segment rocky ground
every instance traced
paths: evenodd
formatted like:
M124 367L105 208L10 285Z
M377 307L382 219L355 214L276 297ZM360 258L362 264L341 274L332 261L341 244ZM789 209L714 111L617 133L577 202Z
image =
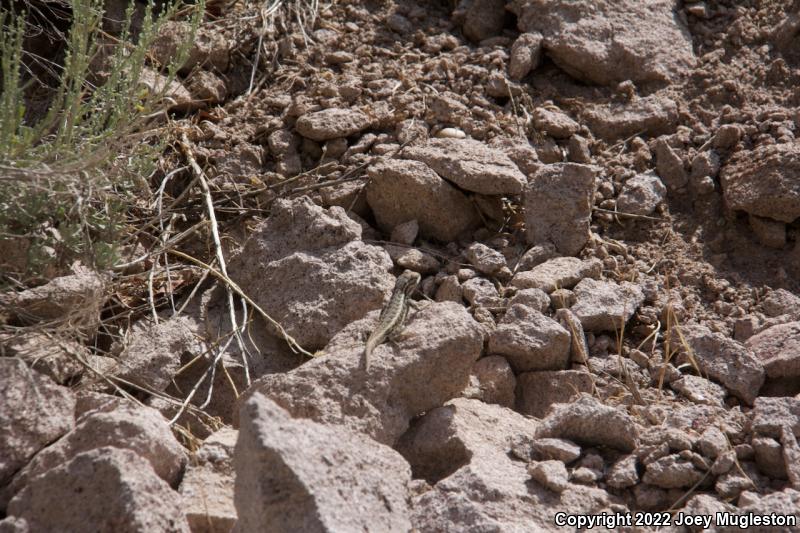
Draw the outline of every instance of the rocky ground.
M779 527L754 526L753 531L800 531L791 521L800 505L800 146L794 136L800 122L800 17L791 1L475 0L458 3L399 1L341 2L277 19L241 2L221 7L204 22L175 92L176 134L151 185L164 191L176 231L193 230L170 246L222 270L216 250L224 252L228 282L175 255L146 239L130 247L127 268L97 273L81 267L42 286L2 295L8 324L29 325L67 317L75 337L26 332L5 339L0 377L0 531L556 531L575 528L578 515L632 516L633 523L602 522L599 530L694 532L702 527L681 525L687 515L710 516L713 531L738 531L737 518L771 520ZM364 342L404 268L421 273L422 280L404 332L375 350L369 370L363 367ZM202 216L201 173L217 209L220 245ZM177 21L153 49L154 57L169 58L185 28ZM149 293L154 308L124 314ZM248 324L238 335L232 321Z

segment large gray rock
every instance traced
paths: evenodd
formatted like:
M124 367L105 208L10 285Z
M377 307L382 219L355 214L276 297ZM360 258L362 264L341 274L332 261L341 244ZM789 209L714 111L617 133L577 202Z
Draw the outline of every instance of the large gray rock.
M504 355L516 372L525 372L535 370L556 370L566 368L570 352L570 333L555 321L532 308L522 304L515 304L510 307L489 338L489 353Z
M495 307L503 304L498 291L494 284L489 279L476 277L468 280L461 286L464 298L473 306L482 306Z
M745 344L761 362L768 378L800 378L800 322L795 321L770 327L748 339Z
M539 288L549 294L557 289L571 289L584 278L599 279L603 267L601 261L596 258L584 260L573 257L558 257L546 261L527 271L518 272L511 281L512 285L520 289Z
M499 252L481 243L476 242L470 245L464 252L465 258L480 272L490 276L497 273L498 271L507 266L505 257Z
M508 409L487 405L475 400L458 399L428 413L414 424L413 428L400 440L400 450L410 460L416 473L435 483L432 489L417 496L412 501L413 509L412 522L419 531L559 531L553 523L553 515L558 512L587 513L598 512L617 502L603 490L567 484L559 495L532 479L525 462L514 458L516 449L535 447L533 436L538 423Z
M580 128L579 124L565 113L557 109L553 109L541 107L536 109L533 113L532 118L534 127L538 130L557 139L565 139L578 132Z
M784 397L760 397L755 400L753 409L751 413L750 428L754 433L780 439L782 428L786 426L792 429L796 436L800 436L800 398Z
M325 141L331 139L344 138L366 129L370 126L372 121L368 115L356 109L349 109L331 108L306 114L298 118L295 126L298 133L304 137L317 141Z
M21 468L40 450L72 429L75 423L74 419L75 399L70 390L55 384L47 377L28 368L22 360L14 358L0 358L0 418L3 428L0 432L0 487L6 485L14 474Z
M230 428L223 428L208 437L194 456L183 477L179 490L182 500L182 507L193 533L227 533L232 529L237 519L236 509L234 503L234 477L233 454L239 432Z
M667 190L665 186L657 176L649 174L640 174L631 178L626 181L620 194L617 199L617 209L622 212L640 215L650 215L656 208L666 197Z
M611 488L620 489L627 488L637 484L639 480L639 474L637 470L637 459L635 455L624 455L612 465L606 476L606 482Z
M418 311L410 313L404 331L394 341L382 344L373 351L368 372L364 368L364 339L376 324L378 313L372 313L366 319L352 323L335 336L324 350L325 354L287 373L268 375L255 382L244 397L259 391L288 410L294 416L311 418L319 422L340 424L367 434L380 442L391 444L405 431L413 417L440 405L459 394L468 383L471 367L481 354L483 346L483 334L480 326L461 305L451 302L442 302L428 305Z
M521 81L529 72L533 71L538 67L541 60L543 38L541 34L535 33L523 33L517 38L512 46L509 60L508 71L509 78L514 81Z
M665 445L663 453L659 454L660 458L664 456L670 451L680 452L686 450L691 450L693 446L697 445L699 449L699 439L693 434L678 428L658 426L650 426L641 432L640 437L640 448L636 450L637 456L641 457L645 463L655 460L655 454L651 452L653 446L659 449Z
M391 159L371 165L368 171L370 180L366 188L367 201L375 216L378 225L383 231L390 232L397 226L410 220L417 220L420 234L425 237L445 242L453 241L462 233L477 226L481 222L474 206L464 194L439 176L426 164L416 161Z
M782 249L786 243L786 224L780 221L765 217L749 214L748 219L749 225L758 241L765 246L777 249Z
M612 505L621 506L621 502L602 489L570 484L560 493L554 492L531 477L526 463L498 455L478 457L448 477L438 482L433 489L415 498L412 502L413 507L412 522L419 531L523 532L527 531L556 532L564 530L554 524L553 518L557 513L574 514L595 514L609 511Z
M774 145L762 145L752 150L743 150L735 153L725 165L719 175L725 201L729 208L787 223L791 222L800 216L800 147L795 143L783 143Z
M80 357L95 368L104 369L100 361L111 362L116 366L116 361L109 357L93 355L86 346L68 337L60 337L55 342L52 336L32 331L26 331L18 333L0 333L0 357L14 357L23 361L32 369L51 378L55 383L62 384L73 383L86 373L91 374L80 361Z
M187 89L195 101L202 101L210 106L217 105L225 101L227 94L227 87L225 82L218 76L213 73L203 70L198 70L192 74L191 78L187 82Z
M526 137L502 137L498 136L489 141L490 146L503 152L512 160L528 179L537 171L542 164L539 160L537 150Z
M381 308L395 282L388 272L392 267L391 260L382 248L365 244L360 240L361 227L346 215L342 208L334 207L327 210L313 204L309 198L303 197L295 200L278 200L273 204L270 217L260 225L247 241L241 253L232 260L229 270L230 276L264 311L281 324L288 334L307 350L321 349L335 333L351 322L361 318L370 310ZM270 331L277 333L271 326Z
M747 520L753 515L769 517L774 515L797 516L797 511L800 506L800 491L793 488L785 488L781 491L777 491L767 495L761 495L754 492L745 492L740 497L738 508L734 510L735 514L744 515L740 519ZM750 520L748 530L787 533L795 533L800 529L796 526L770 527L764 526L755 528ZM729 533L740 532L744 529L738 524L718 528L722 533Z
M584 394L575 402L567 404L556 404L543 421L537 436L562 438L590 446L607 446L627 452L633 451L638 444L640 428L633 418L623 410L604 405L588 394Z
M696 427L707 427L713 424L730 436L742 435L748 417L738 409L727 409L722 407L707 405L692 405L680 404L672 409L657 416L664 427L678 429L685 433L690 434L696 433Z
M91 531L101 533L131 533L145 531L189 532L190 530L182 509L180 497L170 486L155 473L148 462L133 451L107 446L83 452L33 478L13 499L8 506L8 514L26 520L30 531L51 531L72 532Z
M54 382L62 385L81 374L83 367L75 357L69 353L73 351L85 357L88 353L85 347L71 339L62 337L57 343L47 335L30 331L22 333L0 332L0 357L15 358L26 363L28 367L51 378Z
M426 164L443 178L454 183L463 189L483 194L492 195L521 194L527 181L525 176L509 157L503 151L491 147L479 141L471 139L433 139L424 144L407 147L401 154L405 159L417 160Z
M342 245L361 238L361 226L347 216L343 209L335 207L326 210L314 204L309 197L304 196L293 200L278 199L272 206L270 217L257 227L246 244L244 253L257 255L260 261L267 263L279 260L299 251L311 253ZM231 269L242 259L241 254L231 261Z
M588 107L582 117L595 135L608 141L629 137L638 134L644 134L650 136L655 136L674 132L678 124L678 108L674 100L658 95L652 95L642 98L637 98L629 102L618 102L607 104L599 104Z
M699 517L716 517L716 513L733 513L736 509L734 505L721 501L712 495L706 494L699 494L692 497L687 501L685 506L681 511L687 515Z
M684 167L682 159L678 153L668 142L666 137L661 137L656 142L654 148L656 159L656 168L659 176L664 182L670 190L676 190L686 186L688 182L688 175Z
M180 73L185 76L198 67L219 72L225 72L228 68L231 45L224 33L211 28L200 27L193 33L191 25L188 21L166 21L160 28L159 32L149 51L160 65L166 66L170 64L176 57L180 49L188 40L192 39L186 60L180 67ZM120 21L125 20L124 4L111 2L109 6L123 6L117 12L111 11L106 14L109 20Z
M772 291L763 298L762 302L762 306L766 315L770 317L776 317L787 314L793 317L800 318L800 297L791 292L784 289L778 289Z
M509 307L515 304L521 304L526 305L543 313L546 313L550 306L551 301L549 296L541 289L530 288L518 290L508 301Z
M523 442L531 443L539 423L508 408L486 404L478 400L459 398L450 401L445 405L432 410L413 424L398 442L396 448L411 464L415 478L423 478L429 482L434 483L448 476L477 456L510 453L514 445Z
M37 454L13 479L10 485L0 490L0 503L6 501L35 478L64 463L81 453L107 446L130 450L149 463L152 471L170 485L176 485L186 462L186 456L183 448L176 439L166 421L158 412L151 408L127 402L107 411L101 410L89 411L79 418L75 427L60 439Z
M196 322L186 315L166 320L162 320L157 324L144 320L140 320L132 326L125 341L124 348L118 358L119 364L115 370L115 374L134 383L160 391L164 390L171 383L182 363L182 355L187 361L206 352L205 344L201 340Z
M561 254L569 256L577 254L588 241L594 192L596 188L596 167L572 163L558 163L544 166L533 175L525 192L525 220L527 241L532 244L541 244L552 243Z
M489 404L497 404L506 407L513 408L515 400L515 390L517 382L513 372L507 360L500 356L488 356L480 359L473 365L469 380L469 384L462 392L462 397L477 399Z
M275 170L280 174L287 177L299 174L302 170L302 162L300 154L300 148L302 139L299 135L293 134L289 129L279 129L272 132L267 138L270 154L276 161Z
M444 301L451 301L461 303L463 296L463 290L456 275L449 275L444 277L435 294L435 301L439 302Z
M517 409L522 413L540 418L544 418L551 406L558 403L568 403L576 396L583 392L591 393L594 385L594 380L591 374L585 371L575 370L564 370L560 371L551 371L529 372L520 374L517 381Z
M78 329L87 334L95 332L100 320L100 311L106 300L104 278L96 272L78 265L73 274L56 278L46 284L19 292L13 291L0 294L0 309L23 323L30 323L59 320L69 324L72 330Z
M672 454L658 459L647 464L645 473L642 479L646 483L663 488L685 488L690 487L696 483L703 477L703 473L694 466L690 460L683 459L676 454Z
M728 394L725 388L703 377L686 374L684 376L669 383L670 388L681 394L694 403L701 404L712 405L722 407ZM659 375L661 369L657 369L655 376Z
M218 151L211 161L213 162L217 176L224 176L224 179L231 179L238 183L249 181L253 174L260 174L263 169L262 163L264 156L262 147L246 143L239 143L230 149ZM281 157L276 155L277 158Z
M781 444L773 438L760 436L754 436L751 441L751 445L753 449L755 461L759 469L763 474L776 479L786 479L787 476L786 465L783 457Z
M362 435L350 432L340 427L323 425L309 420L292 419L287 412L261 394L254 394L244 403L240 414L241 426L234 456L236 473L235 502L238 513L237 532L269 531L275 532L374 531L410 531L407 484L411 481L411 470L407 462L397 452Z
M581 447L570 441L562 439L552 438L538 438L534 440L531 449L531 457L537 460L557 460L567 464L572 463L580 457L581 453Z
M517 14L519 30L526 32L540 32L544 37L544 49L557 65L576 78L596 84L611 85L627 80L637 82L669 82L675 80L694 64L692 40L688 30L675 15L676 4L675 0L656 0L643 3L636 0L602 0L591 2L575 2L568 0L514 0L508 7Z
M170 78L151 68L144 67L140 70L137 91L143 91L149 96L156 98L163 98L164 103L168 111L185 113L197 109L201 106L201 102L194 101L191 94L179 80L174 78Z
M521 272L530 270L546 261L555 257L559 254L556 253L555 246L551 243L546 243L546 244L531 246L520 258L516 265L515 269Z
M679 351L680 356L686 361L690 361L689 349L696 360L701 372L718 381L732 394L751 406L766 377L762 362L754 356L752 351L742 344L720 333L713 332L704 326L690 325L671 330L671 342Z
M561 493L569 487L569 474L563 462L556 460L545 460L531 463L528 467L528 471L531 475L532 479L552 492Z
M575 286L574 291L576 302L570 309L580 321L584 329L590 331L620 331L644 300L644 294L638 285L624 281L619 284L609 281L599 281L586 277Z
M500 34L504 28L506 14L505 9L505 0L472 0L466 10L464 23L462 27L463 34L469 39L478 42L483 40Z

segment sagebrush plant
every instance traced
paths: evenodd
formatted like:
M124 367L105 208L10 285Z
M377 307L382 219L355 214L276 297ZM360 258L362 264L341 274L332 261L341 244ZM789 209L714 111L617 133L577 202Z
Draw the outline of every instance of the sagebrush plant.
M48 91L48 110L36 117L26 110L26 97L38 81L26 61L25 38L27 14L0 7L0 251L3 241L27 248L27 264L22 272L3 272L21 283L46 276L49 271L77 259L100 269L108 266L115 260L115 247L125 229L124 213L141 195L142 178L155 166L161 145L144 141L153 113L166 105L164 97L180 66L184 63L206 5L202 0L192 6L188 16L192 32L169 65L154 67L163 71L166 79L155 91L144 90L140 80L148 62L148 52L163 24L186 6L179 0L172 1L155 14L152 1L139 13L135 32L133 26L135 2L130 2L119 35L111 36L103 29L103 0L74 0L70 2L72 17L69 31L65 35L63 59L55 65L58 82Z

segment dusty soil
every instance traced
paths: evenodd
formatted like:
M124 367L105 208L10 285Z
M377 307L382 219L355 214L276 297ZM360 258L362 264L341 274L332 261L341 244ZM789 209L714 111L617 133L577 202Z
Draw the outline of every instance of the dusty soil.
M102 279L108 290L85 342L63 352L81 352L116 383L117 391L85 368L37 367L18 341L8 354L23 358L84 404L84 418L53 425L0 473L6 521L38 522L23 510L40 465L31 466L55 438L78 431L105 395L126 392L161 413L192 457L182 484L172 473L153 475L184 495L184 507L162 512L193 530L229 531L238 515L240 531L351 530L488 531L556 530L555 513L664 511L674 520L682 513L796 513L800 501L800 198L800 151L794 136L800 122L800 23L796 5L786 0L695 2L598 2L592 9L557 0L474 0L470 2L341 2L321 6L315 18L284 9L272 22L251 5L216 6L201 30L195 68L180 75L192 101L174 111L175 133L151 184L154 192L175 168L164 190L170 202L192 186L176 207L176 232L194 226L206 214L192 159L209 183L230 278L282 327L267 324L251 305L246 343L232 336L225 286L194 264L170 282L178 305L190 301L181 317L172 316L163 282L156 294L160 325L147 312L129 313L124 326L118 319L121 285L146 300L147 265L163 276L163 258ZM360 368L362 346L399 274L407 267L423 274L416 298L423 304L397 341L376 350L375 371ZM219 268L211 232L206 224L176 248ZM60 457L76 461L97 450L95 461L133 468L100 444L61 446ZM214 510L193 507L204 468L216 475L221 502ZM302 500L276 501L263 479ZM36 295L17 296L15 306L36 312ZM155 246L144 237L129 257ZM362 508L341 494L350 491L364 499ZM27 351L37 353L43 340L31 338ZM156 54L169 54L169 36ZM177 408L187 396L194 409ZM664 531L690 531L674 523Z

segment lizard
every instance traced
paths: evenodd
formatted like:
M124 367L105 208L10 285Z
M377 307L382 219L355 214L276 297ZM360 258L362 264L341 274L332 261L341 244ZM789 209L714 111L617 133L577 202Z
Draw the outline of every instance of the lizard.
M391 296L382 310L376 327L367 339L364 353L365 369L369 369L369 359L373 350L388 338L397 334L402 331L411 301L410 297L420 282L421 276L416 272L405 270L397 279Z

